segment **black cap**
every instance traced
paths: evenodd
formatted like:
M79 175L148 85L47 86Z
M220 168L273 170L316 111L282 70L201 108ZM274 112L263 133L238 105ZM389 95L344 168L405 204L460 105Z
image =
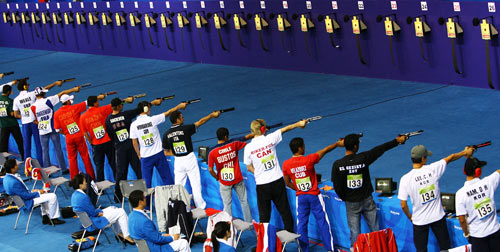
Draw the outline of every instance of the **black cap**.
M475 173L475 169L477 168L481 168L487 164L487 162L485 161L480 161L479 159L472 157L473 158L468 158L465 163L464 170L465 174L468 176L473 176Z
M121 99L119 98L113 98L111 101L111 106L114 107L115 107L122 104L123 103Z

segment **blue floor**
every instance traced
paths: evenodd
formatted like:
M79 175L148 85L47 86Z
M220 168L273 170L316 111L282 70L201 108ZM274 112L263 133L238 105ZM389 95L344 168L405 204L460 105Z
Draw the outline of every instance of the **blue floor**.
M227 127L231 133L248 133L252 119L263 118L270 124L282 122L290 123L306 117L324 115L324 119L310 124L304 129L298 129L286 134L278 148L278 154L281 163L291 156L287 143L294 137L304 137L307 151L311 154L351 132L364 132L360 152L393 139L399 133L423 129L425 134L410 139L407 143L388 152L371 166L372 180L376 177L392 177L397 181L411 169L410 150L416 144L425 144L435 155L428 160L435 161L452 153L461 151L465 146L491 140L493 146L478 150L477 157L488 162L482 174L490 174L500 167L500 162L497 158L500 132L496 130L500 113L499 93L495 91L455 86L444 86L433 84L296 72L154 60L5 48L0 48L0 72L16 71L14 77L8 76L1 81L30 76L31 88L61 79L76 77L77 81L53 89L57 91L90 81L94 85L76 94L76 102L85 100L87 96L109 91L118 91L119 98L146 92L148 101L160 96L176 95L175 99L153 108L153 114L165 111L184 100L202 97L202 102L190 105L184 113L186 123L193 123L214 110L235 106L237 111L222 115L202 126L194 137L195 147L215 145L215 132L218 127ZM30 234L25 236L23 230L11 230L16 216L0 217L2 225L0 232L0 251L29 251L36 245L41 250L63 251L70 242L68 232L76 231L78 220L71 220L68 224L56 227L42 226L38 216L33 219ZM463 184L465 177L462 172L463 159L450 164L440 184L442 192L456 192ZM329 179L332 162L344 155L340 148L325 156L315 169L322 174L324 179ZM122 251L116 243L111 246L105 243L101 250ZM171 124L167 122L159 126L163 133ZM58 192L62 207L69 204ZM109 103L113 97L109 97L100 104ZM495 201L500 204L500 194L496 195ZM36 242L32 237L43 240L48 242ZM252 243L253 236L247 236L248 241ZM193 250L201 251L201 244ZM21 217L21 223L25 223L26 218ZM129 246L127 250L136 250ZM12 97L17 96L17 89Z

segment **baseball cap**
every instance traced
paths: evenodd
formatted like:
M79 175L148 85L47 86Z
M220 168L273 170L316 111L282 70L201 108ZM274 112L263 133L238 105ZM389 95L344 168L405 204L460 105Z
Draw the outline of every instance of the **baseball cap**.
M122 104L124 102L119 98L113 98L111 101L111 106L114 107Z
M425 146L423 145L417 145L413 147L411 151L411 158L418 159L423 157L432 156L432 152L427 150Z
M42 88L44 87L36 87L34 90L35 95L41 95L43 93L47 93L48 91L49 90Z
M73 95L69 95L65 94L61 96L60 99L61 103L64 103L70 100L73 100L74 98L74 96Z
M470 157L472 158L467 158L466 163L465 161L464 171L466 174L467 175L471 176L475 173L475 169L477 168L481 168L487 164L487 162L485 161L481 161L478 159L474 157Z

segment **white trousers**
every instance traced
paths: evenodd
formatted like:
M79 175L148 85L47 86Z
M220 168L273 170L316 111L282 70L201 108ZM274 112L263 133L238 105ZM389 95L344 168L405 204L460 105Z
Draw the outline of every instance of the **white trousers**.
M61 217L60 212L59 205L57 197L55 193L44 193L46 194L41 194L40 197L34 198L33 200L35 205L40 204L41 204L41 207L42 215L48 215L50 219L53 219Z
M193 199L197 208L205 209L206 203L203 198L201 188L200 173L198 165L198 161L196 157L192 151L191 153L185 156L175 157L174 168L175 184L185 186L187 177L189 177L190 184L192 189Z
M185 239L179 239L174 241L173 241L169 243L169 244L175 252L191 252L190 247L187 240Z
M107 219L109 223L113 224L113 228L119 233L122 233L124 237L125 237L129 236L128 225L128 217L125 211L121 208L117 208L113 206L111 206L104 209L103 210L103 216Z

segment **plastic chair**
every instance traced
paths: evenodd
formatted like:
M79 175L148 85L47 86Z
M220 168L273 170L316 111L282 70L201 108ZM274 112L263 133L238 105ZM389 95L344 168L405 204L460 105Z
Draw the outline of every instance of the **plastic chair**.
M75 213L78 217L84 229L84 231L80 240L82 240L85 236L86 231L87 228L92 226L96 229L98 229L93 224L92 220L91 220L86 212L75 212ZM112 227L113 223L109 223L108 225L101 229L99 229L99 232L94 243L94 246L92 251L94 252L101 234L102 233L104 234L109 244L111 244L110 240L106 233L107 232L102 232L104 229L109 228L111 229L120 242L121 241L123 247L125 250L125 243L121 240L116 232ZM80 241L79 246L77 251L79 252L81 248L81 243Z
M190 236L189 241L189 245L191 245L191 242L195 232L196 227L200 219L207 218L208 218L208 216L205 211L205 210L200 208L196 208L191 210L194 219L195 218L196 220L193 229L193 231Z
M60 185L64 185L70 181L70 180L61 176L62 177L59 177L51 179L47 173L42 169L41 174L42 180L44 184L47 183L51 184L50 185L55 187L54 189L54 193L56 193L57 189ZM64 190L62 189L61 189L66 199L68 199L68 197Z
M128 199L131 193L136 190L139 190L145 193L146 196L150 195L150 218L152 218L152 208L153 206L152 195L154 191L154 188L152 188L148 189L144 180L142 179L139 179L135 180L121 180L119 184L121 192L122 192L122 208L124 208L124 201L126 197ZM129 201L129 207L130 213L133 209L131 205Z
M16 205L19 209L15 224L14 229L17 229L17 226L20 215L22 210L21 209L21 208L26 207L24 202L21 197L20 197L16 195L11 195L13 196L10 196ZM33 212L35 208L40 206L42 204L35 204L31 209L29 215L26 226L26 229L25 234L28 234L28 231L31 218ZM54 226L51 219L49 218L51 225Z
M96 203L98 202L102 194L104 193L107 197L111 204L113 204L113 202L112 200L106 192L105 194L105 191L115 185L115 183L108 180L102 180L104 181L96 182L95 184L98 190L97 195L98 193L98 197Z
M249 230L253 230L253 224L249 222L245 222L245 221L238 219L234 219L232 222L234 227L235 227L237 233L237 238L235 248L237 247L243 232ZM244 246L243 244L242 242L242 246Z
M32 158L31 160L31 164L33 168L39 168L43 173L43 171L49 176L62 170L61 169L61 168L55 166L51 166L46 168L42 168L38 160ZM35 180L32 189L35 189L35 187L37 183L38 180ZM66 193L65 196L67 199Z
M139 252L151 252L148 246L146 241L142 239L138 240L134 239L135 242Z
M289 232L285 230L280 230L282 231L278 231L276 234L281 241L282 242L284 242L282 250L282 252L284 252L286 247L287 243L292 242L296 242L298 247L298 251L301 252L302 250L299 243L298 239L301 235L294 233Z

